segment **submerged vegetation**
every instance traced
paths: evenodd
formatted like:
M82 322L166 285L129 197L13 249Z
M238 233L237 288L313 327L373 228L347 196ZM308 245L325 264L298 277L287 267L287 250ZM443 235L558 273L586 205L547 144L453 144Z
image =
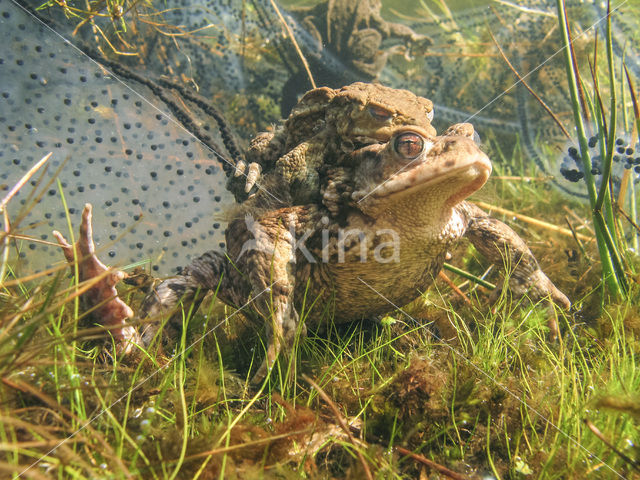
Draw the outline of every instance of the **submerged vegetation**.
M525 238L549 275L575 304L569 313L509 298L507 289L489 292L487 287L453 275L454 288L442 279L414 303L376 323L356 322L310 333L295 346L292 358L281 358L268 381L256 388L249 384L250 371L264 356L260 325L210 298L197 314L184 312L183 328L174 350L155 342L132 361L105 347L104 329L94 326L79 301L85 289L61 262L42 274L22 275L9 255L30 232L22 222L27 213L55 184L35 170L26 177L27 202L12 219L5 207L14 200L11 189L0 205L3 229L0 238L0 476L16 478L451 478L640 478L640 372L637 359L640 321L635 199L631 182L613 194L607 176L615 151L616 128L640 124L633 76L612 52L610 34L591 46L592 82L575 74L583 68L569 50L565 59L569 75L575 127L590 199L588 206L551 186L523 156L526 145L507 152L497 136L486 139L495 164L494 178L474 200L488 208L500 198L499 213ZM451 262L474 276L501 284L470 246L455 252ZM598 137L604 181L596 182L589 153L590 137ZM137 4L107 2L92 4L119 25L118 8L131 13ZM62 183L56 183L66 217L56 226L72 239L75 232ZM119 290L130 305L138 305L143 294L135 287ZM548 324L557 315L561 333L553 340ZM286 382L288 368L293 370L294 382ZM560 31L569 32L560 14ZM590 133L582 122L598 126Z
M599 253L603 271L604 282L611 294L617 297L624 297L628 290L628 286L620 252L621 244L615 230L611 183L611 171L616 143L617 112L615 70L612 45L610 11L607 15L605 41L610 102L608 119L605 110L596 72L597 65L592 66L593 91L591 95L585 95L586 87L579 75L576 58L572 46L572 40L566 16L564 1L558 0L558 9L559 26L561 30L575 126L577 133L585 184L587 188ZM594 178L593 165L589 152L589 140L582 115L594 118L597 128L594 134L599 141L602 165L602 178L598 189ZM635 92L630 82L634 112L639 113ZM622 192L621 207L625 206L625 196ZM640 122L640 117L636 116L636 122ZM629 183L629 174L625 180ZM587 97L590 103L587 107Z

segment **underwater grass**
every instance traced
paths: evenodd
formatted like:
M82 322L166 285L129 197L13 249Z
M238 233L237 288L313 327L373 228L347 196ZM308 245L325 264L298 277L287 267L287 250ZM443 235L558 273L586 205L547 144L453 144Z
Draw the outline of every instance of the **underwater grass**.
M610 178L617 119L616 89L611 34L611 14L609 1L607 5L607 21L605 43L606 47L610 102L608 132L605 127L603 105L599 102L594 102L596 111L593 115L597 126L597 135L600 139L601 150L606 145L606 152L602 151L604 161L603 178L598 190L592 171L593 167L589 153L588 140L583 115L587 110L585 95L585 85L580 76L567 19L564 0L557 0L557 9L559 25L562 36L564 56L574 120L583 166L584 178L592 211L592 216L602 267L604 281L611 295L615 297L624 297L629 289L621 257L619 241L615 232L610 185ZM594 74L594 86L596 98L601 99L601 93ZM592 109L594 105L590 102Z
M40 288L3 286L3 293L21 300L14 306L4 302L0 329L36 324L32 335L20 344L16 336L2 346L6 355L30 354L2 370L0 428L1 471L13 477L105 478L261 478L272 475L288 478L366 478L367 469L373 478L415 478L434 470L455 479L491 474L494 478L563 478L597 472L604 478L616 471L626 476L634 469L595 435L583 420L591 422L610 443L630 458L636 458L637 419L622 402L633 403L640 381L636 360L637 309L627 300L582 323L560 315L563 334L557 343L548 342L548 310L511 302L504 291L491 311L484 307L484 294L467 282L461 285L473 304L452 301L445 283L403 313L398 312L380 324L333 325L326 333L312 334L293 349L296 363L281 357L269 380L256 390L248 386L247 360L237 362L239 353L262 350L259 339L252 345L239 313L213 329L229 316L210 303L199 316L184 312L182 333L175 353L163 354L156 343L133 365L123 359L100 360L102 348L87 346L74 311L76 282L58 277L36 280ZM509 183L512 201L522 202L522 190L533 191L529 203L550 196L543 185ZM467 269L477 276L483 275L471 249L465 251ZM580 299L578 285L569 293L579 306L587 307L595 291ZM558 251L557 241L572 242L571 237L559 234L547 248ZM40 305L38 310L20 308L28 301ZM287 383L288 368L294 368L294 384ZM623 407L611 411L613 397ZM629 297L637 297L637 286L633 285Z

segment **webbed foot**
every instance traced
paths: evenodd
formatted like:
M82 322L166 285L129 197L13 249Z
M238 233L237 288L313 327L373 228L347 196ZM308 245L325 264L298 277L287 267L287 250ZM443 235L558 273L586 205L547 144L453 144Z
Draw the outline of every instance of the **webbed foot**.
M134 316L132 309L123 301L119 297L115 285L127 275L121 271L112 269L103 264L95 254L95 247L92 235L92 205L87 203L83 209L78 241L72 246L60 232L54 230L53 234L62 248L66 259L74 273L76 263L79 279L80 289L87 289L80 295L85 309L92 309L92 316L98 324L105 327L113 337L116 345L116 350L121 354L129 354L140 340L139 334L135 328L128 324L128 320Z

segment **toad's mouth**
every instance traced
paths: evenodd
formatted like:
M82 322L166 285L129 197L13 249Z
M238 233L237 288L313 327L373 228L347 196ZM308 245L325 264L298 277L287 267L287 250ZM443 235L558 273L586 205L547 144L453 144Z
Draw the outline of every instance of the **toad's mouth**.
M395 172L385 181L370 192L371 196L378 199L417 194L421 191L436 191L442 200L450 204L455 204L464 199L479 189L485 184L491 173L492 167L489 159L475 144L470 138L458 136L440 137L435 143L425 147L422 152Z

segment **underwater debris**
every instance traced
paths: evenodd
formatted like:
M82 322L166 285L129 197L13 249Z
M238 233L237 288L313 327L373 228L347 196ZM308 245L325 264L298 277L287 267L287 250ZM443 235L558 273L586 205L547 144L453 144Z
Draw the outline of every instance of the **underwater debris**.
M126 276L123 272L116 270L110 271L95 255L95 247L92 237L92 208L90 204L86 204L82 213L82 220L78 241L72 245L58 231L53 231L53 235L61 246L65 257L73 272L77 264L78 274L78 282L89 282L89 288L80 296L85 309L95 308L91 315L96 317L100 325L108 328L120 353L130 354L139 339L136 329L126 322L133 317L134 313L130 307L119 298L118 293L115 287Z

